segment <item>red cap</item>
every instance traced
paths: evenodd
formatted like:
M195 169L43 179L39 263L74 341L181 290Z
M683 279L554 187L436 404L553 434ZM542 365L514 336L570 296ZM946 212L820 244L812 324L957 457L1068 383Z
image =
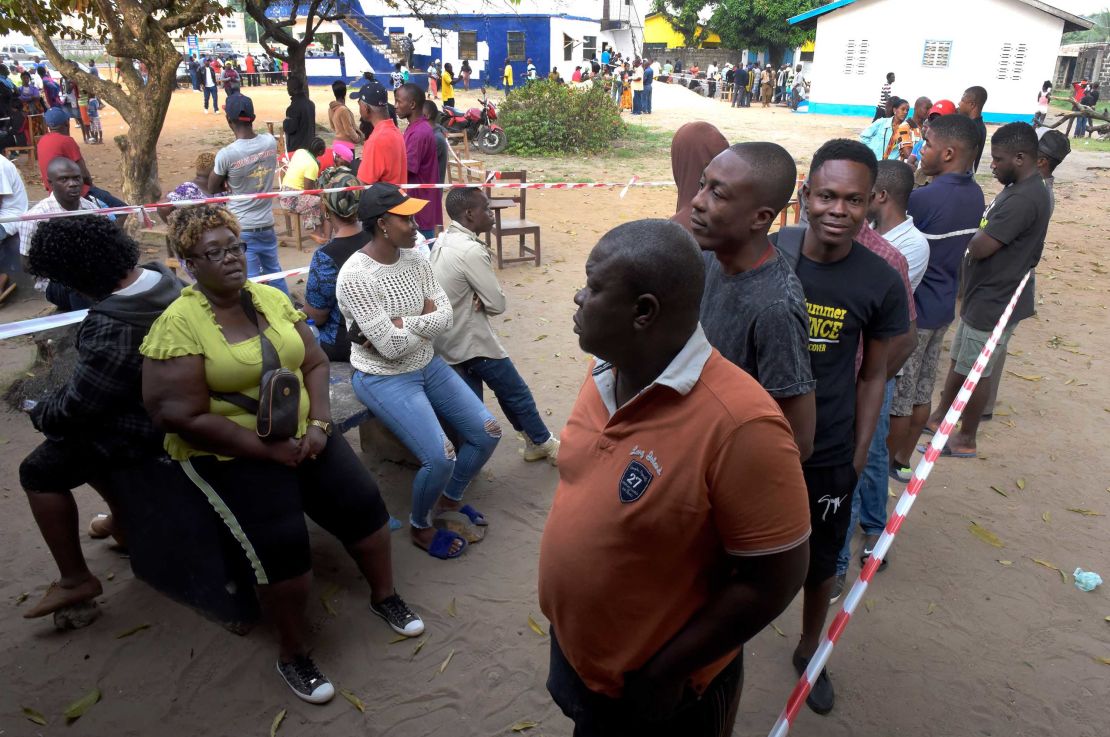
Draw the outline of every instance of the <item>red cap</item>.
M956 113L956 105L949 100L940 100L933 105L928 114L927 117L931 117L935 114L942 115L948 115Z

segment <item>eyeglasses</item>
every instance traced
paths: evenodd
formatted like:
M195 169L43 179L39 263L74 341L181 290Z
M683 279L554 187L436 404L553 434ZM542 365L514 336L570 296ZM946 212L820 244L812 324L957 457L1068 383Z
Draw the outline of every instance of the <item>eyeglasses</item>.
M214 263L222 263L229 255L237 257L243 254L247 248L245 242L238 242L223 248L210 249L200 254L207 260Z

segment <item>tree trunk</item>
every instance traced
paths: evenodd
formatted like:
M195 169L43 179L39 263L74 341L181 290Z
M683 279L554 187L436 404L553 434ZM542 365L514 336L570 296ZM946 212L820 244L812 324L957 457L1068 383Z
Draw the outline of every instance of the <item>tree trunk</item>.
M287 47L287 62L289 66L289 79L298 78L307 86L306 61L306 52L307 44L312 40L306 37L304 42Z

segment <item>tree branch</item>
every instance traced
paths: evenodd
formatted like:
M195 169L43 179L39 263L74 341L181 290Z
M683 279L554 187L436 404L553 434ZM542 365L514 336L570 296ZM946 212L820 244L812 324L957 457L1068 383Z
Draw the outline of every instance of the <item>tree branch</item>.
M178 13L166 16L156 21L163 31L168 33L197 24L206 17L214 13L223 15L226 11L221 6L208 0L195 0L187 6L181 9ZM168 0L164 0L161 4L169 6ZM231 12L228 8L226 12Z

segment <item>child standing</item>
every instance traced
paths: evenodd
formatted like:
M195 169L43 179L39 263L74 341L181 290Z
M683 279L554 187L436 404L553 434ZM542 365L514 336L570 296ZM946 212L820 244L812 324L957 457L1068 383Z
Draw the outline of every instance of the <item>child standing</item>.
M99 99L94 95L89 98L87 105L87 113L89 120L89 129L90 143L95 144L99 144L103 143L103 136L99 113L100 105Z

